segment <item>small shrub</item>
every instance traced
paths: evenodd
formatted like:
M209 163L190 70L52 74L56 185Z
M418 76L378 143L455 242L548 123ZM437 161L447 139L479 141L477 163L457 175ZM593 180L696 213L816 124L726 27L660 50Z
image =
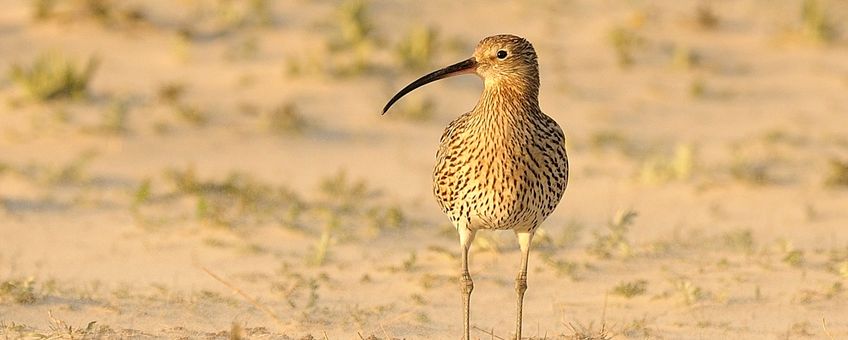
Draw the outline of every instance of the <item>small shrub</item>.
M633 222L635 218L638 214L634 211L630 210L622 210L617 213L615 217L607 226L609 232L605 234L598 232L594 232L594 240L588 249L589 253L605 259L611 258L617 254L626 257L631 254L631 245L627 239L627 235L629 231L629 227Z
M828 43L832 42L836 37L836 31L826 14L827 10L822 6L818 0L804 0L801 9L801 16L803 27L803 32L816 42Z
M407 32L405 36L396 49L396 54L402 65L409 70L420 71L431 66L431 61L436 49L437 35L437 31L431 27L421 26L415 26Z
M178 117L194 126L202 126L207 124L209 119L207 115L196 106L195 105L183 104L176 104L175 109Z
M707 298L708 294L700 287L691 281L687 279L681 278L682 279L674 280L673 285L675 290L683 302L687 305L692 305Z
M838 187L836 186L844 187L848 187L848 161L842 161L835 159L831 159L829 162L829 168L828 173L825 179L825 185L829 186Z
M177 82L169 82L161 85L157 90L157 97L159 101L168 104L174 104L180 102L180 101L186 90L185 84Z
M749 229L744 229L740 230L736 230L727 232L721 235L721 240L724 246L730 249L750 253L754 251L755 244L752 231Z
M348 210L363 203L369 195L371 191L364 180L350 180L345 171L339 171L335 175L322 179L320 185L320 190L331 205L341 210Z
M626 298L631 298L636 296L645 294L647 290L647 280L635 280L637 281L622 282L615 286L612 291L612 294L618 295L622 296Z
M773 180L768 170L768 165L764 163L738 161L731 166L730 171L733 178L740 181L757 185L764 185L773 182Z
M11 302L19 304L34 304L39 298L35 291L35 281L32 277L26 280L7 280L0 283L0 302Z
M404 101L396 111L389 116L398 118L415 122L424 122L432 120L435 115L435 102L432 98L419 96L417 96Z
M85 66L79 66L73 61L55 52L47 52L36 57L32 65L28 67L13 65L11 69L11 79L17 83L35 100L42 101L64 98L80 98L88 95L88 86L97 68L98 62L96 58L90 58Z
M267 127L270 132L276 135L284 135L301 134L306 131L309 126L309 124L306 119L302 116L296 106L291 103L284 103L271 111L267 119Z
M703 1L696 9L695 18L698 26L703 29L711 29L716 27L719 23L719 19L709 4Z
M592 133L590 137L589 143L593 148L604 149L602 148L615 147L621 149L625 149L628 144L628 140L624 137L622 133L618 131L606 130L598 131Z
M336 47L346 47L348 48L356 46L370 39L374 29L373 25L368 17L368 3L363 0L345 0L339 7L337 13L337 21L339 33L339 39L336 43Z
M690 70L700 65L702 57L696 51L691 48L687 46L679 44L675 46L672 57L672 63L675 67L686 70Z
M32 18L38 21L45 20L51 17L55 8L56 0L33 0L32 3Z
M608 40L615 53L619 66L624 67L628 67L632 65L634 61L634 53L636 48L644 43L644 39L632 30L620 26L618 27L614 27L608 34Z
M640 182L651 184L658 184L676 180L688 180L692 175L695 163L694 148L688 144L679 144L676 148L672 157L656 156L650 158L643 163L639 175Z
M782 261L793 267L801 267L805 263L805 259L804 252L798 249L795 249L791 242L782 239L779 243L780 252L782 253Z
M124 99L116 99L111 104L109 108L102 113L102 120L99 127L99 130L106 133L115 134L121 134L127 131L126 123L129 110L129 101Z

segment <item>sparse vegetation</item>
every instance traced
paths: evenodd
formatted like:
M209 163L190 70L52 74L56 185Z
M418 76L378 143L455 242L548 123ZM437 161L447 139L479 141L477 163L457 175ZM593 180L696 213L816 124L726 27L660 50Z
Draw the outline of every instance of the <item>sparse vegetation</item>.
M86 64L81 66L74 61L56 52L47 52L39 55L30 66L13 65L11 69L11 77L33 100L44 101L66 98L82 98L88 95L89 84L97 68L98 62L96 58L89 58Z
M610 44L613 49L619 66L623 68L627 68L633 64L635 60L634 58L635 50L644 43L644 39L638 34L635 31L622 26L618 26L610 30L608 34L608 39Z
M59 186L71 186L75 185L80 186L86 184L90 179L87 169L89 165L97 156L98 152L94 150L88 150L80 153L65 163L57 165L32 163L18 169L17 172L29 179L39 184L52 187Z
M793 267L800 267L804 265L805 261L804 251L795 248L790 241L782 240L777 244L782 255L781 259L784 263L788 264Z
M405 68L415 71L420 71L429 68L434 54L438 47L437 42L438 35L436 30L430 27L420 26L413 26L406 34L396 48L396 54L400 62Z
M32 304L38 301L40 297L36 290L36 282L34 278L29 278L25 280L7 280L0 282L0 303Z
M194 105L186 104L180 104L175 106L175 111L178 117L184 121L194 126L202 126L207 124L210 118L198 107Z
M636 280L634 281L629 281L620 283L613 288L611 292L613 294L622 296L626 298L633 298L633 297L645 294L647 290L647 284L648 284L646 280Z
M281 136L302 134L309 128L310 124L293 103L283 103L270 112L267 119L267 129L275 135Z
M9 54L0 79L0 191L0 320L0 338L77 339L122 338L202 338L383 339L456 337L460 254L454 226L437 211L428 182L433 148L445 122L475 104L464 100L480 91L478 78L453 78L447 96L409 95L383 118L377 112L398 87L441 64L467 57L479 34L481 17L501 12L534 18L525 33L539 53L542 108L558 121L567 137L572 179L561 206L535 232L525 307L525 339L579 339L707 337L743 338L764 329L766 338L843 337L848 333L836 316L848 295L848 244L840 230L848 185L848 141L839 122L846 86L844 6L835 0L801 0L790 3L700 1L683 4L671 0L591 5L567 3L463 3L463 22L442 26L442 12L423 3L356 0L287 3L264 0L190 0L173 2L102 0L32 0L5 4L0 32ZM519 252L512 232L480 230L472 248L473 304L485 309L500 301L498 320L513 318L514 278ZM472 337L510 339L511 327L474 314ZM234 291L241 290L285 318L277 324ZM231 281L232 287L223 287L194 267L206 266ZM226 321L211 329L196 330L196 317ZM596 315L588 325L574 321L575 315ZM744 317L767 308L768 318ZM154 327L165 319L175 326ZM505 31L517 21L502 21Z
M702 61L702 57L694 50L690 47L682 44L677 44L674 48L672 58L672 66L685 70L690 70L699 66Z
M368 44L373 37L374 26L370 19L368 13L369 9L367 0L345 0L337 9L338 36L334 45L339 48L349 48L362 46L364 44Z
M750 229L742 229L738 230L735 230L724 233L720 236L725 247L732 250L739 251L750 254L754 251L755 245L753 234Z
M636 211L630 210L619 210L611 221L607 225L608 233L602 233L597 231L593 232L594 240L587 250L591 254L606 259L616 256L627 257L631 255L632 251L631 245L627 239L629 228L633 223L637 215Z
M830 159L828 171L824 182L826 186L837 187L848 187L848 161L844 162L836 159Z
M176 82L168 82L160 85L160 86L157 90L157 97L160 102L167 104L175 104L180 102L186 90L186 85L182 83Z
M689 144L679 144L675 149L673 156L669 157L660 155L651 157L643 162L638 177L641 182L649 184L659 184L677 180L680 181L689 180L695 167L695 154L694 147Z
M709 294L699 286L688 279L684 278L679 278L672 282L675 292L685 305L692 305L707 298Z
M424 122L432 120L435 115L435 101L431 98L423 96L416 96L407 98L399 105L398 109L394 109L392 113L387 116L394 117L415 122Z
M32 0L32 16L35 20L39 21L47 19L52 15L55 8L56 0Z
M98 131L106 133L119 135L128 131L127 120L130 104L128 99L114 99L109 108L103 113L101 122L98 128Z
M801 7L801 17L803 28L803 33L815 41L822 43L831 43L836 37L836 31L833 25L827 15L827 11L819 0L804 0Z
M600 130L592 133L589 140L589 145L597 149L615 149L625 153L629 153L631 149L631 144L627 137L624 136L622 132L615 130Z
M771 163L766 160L758 160L750 159L740 155L735 155L730 168L730 175L736 180L746 183L756 185L764 185L774 183L775 179L769 171Z
M719 23L719 19L708 2L702 2L696 7L695 14L695 21L698 26L703 29L712 29L718 26Z

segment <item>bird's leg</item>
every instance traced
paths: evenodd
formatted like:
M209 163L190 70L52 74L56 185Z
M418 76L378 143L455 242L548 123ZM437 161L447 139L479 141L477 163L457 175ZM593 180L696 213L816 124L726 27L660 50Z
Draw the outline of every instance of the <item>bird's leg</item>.
M533 231L527 231L525 232L516 232L521 252L522 253L521 258L520 270L516 279L517 306L516 327L516 340L521 340L522 324L523 302L524 294L527 287L527 269L530 246L534 233Z
M460 283L463 301L464 336L464 340L470 340L470 296L473 289L473 283L468 270L468 255L470 247L475 235L475 231L468 228L464 225L459 225L457 229L459 234L461 248L461 266Z

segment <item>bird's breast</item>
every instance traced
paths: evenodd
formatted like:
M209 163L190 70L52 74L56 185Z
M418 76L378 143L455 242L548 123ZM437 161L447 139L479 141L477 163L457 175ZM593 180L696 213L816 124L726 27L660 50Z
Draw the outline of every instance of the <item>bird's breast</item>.
M451 140L442 142L443 155L437 155L437 162L434 174L434 192L444 211L453 219L469 219L474 227L488 229L513 229L525 226L529 228L534 227L547 217L559 201L561 194L556 192L558 186L563 187L562 181L553 178L559 171L557 162L551 160L557 156L555 150L549 150L535 142L531 135L494 136L482 134L465 136L461 141Z

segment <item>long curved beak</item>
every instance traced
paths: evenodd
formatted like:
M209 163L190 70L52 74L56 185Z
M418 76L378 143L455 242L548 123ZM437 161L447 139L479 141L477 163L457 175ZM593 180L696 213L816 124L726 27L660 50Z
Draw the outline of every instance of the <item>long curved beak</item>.
M401 90L393 97L389 101L383 109L382 114L385 114L388 110L395 102L408 93L422 86L435 81L457 75L471 73L475 72L478 64L475 58L471 56L471 58L430 73L416 80L405 87Z

